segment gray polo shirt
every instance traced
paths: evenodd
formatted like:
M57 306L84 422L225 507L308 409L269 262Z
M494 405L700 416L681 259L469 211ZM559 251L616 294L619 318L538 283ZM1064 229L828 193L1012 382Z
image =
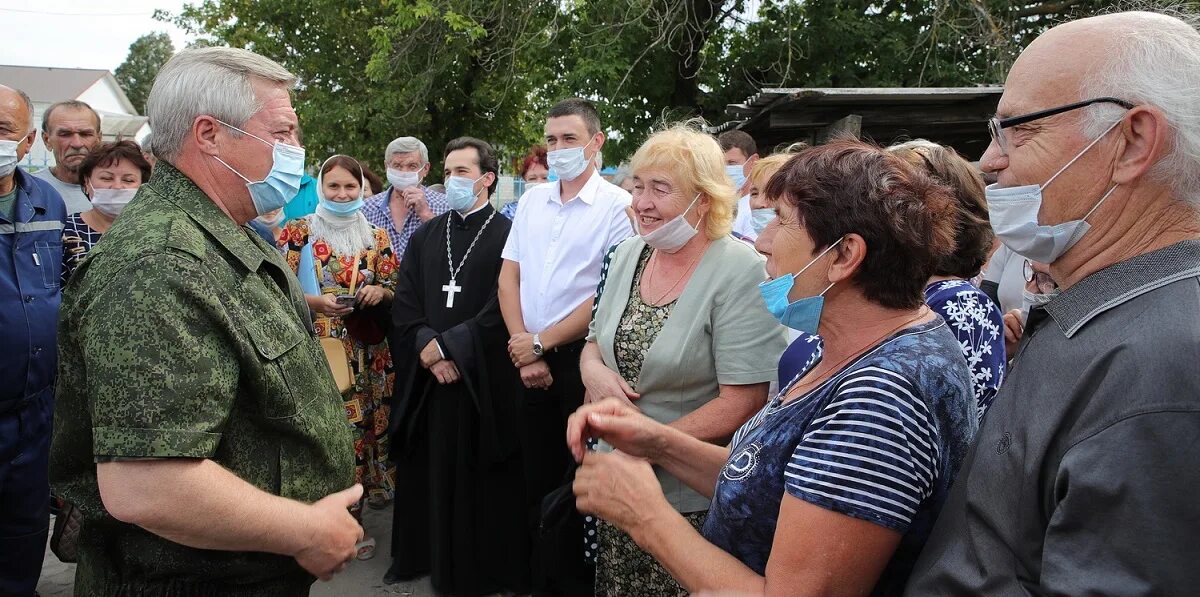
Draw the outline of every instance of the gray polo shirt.
M1200 241L1187 241L1110 266L1076 284L1046 306L1047 317L1029 327L1013 367L986 418L910 579L907 595L1132 595L1180 595L1200 592L1200 340Z
M57 190L62 197L66 207L68 215L90 210L92 207L90 201L84 193L80 185L66 183L56 178L49 168L44 168L32 174L32 175L48 182Z

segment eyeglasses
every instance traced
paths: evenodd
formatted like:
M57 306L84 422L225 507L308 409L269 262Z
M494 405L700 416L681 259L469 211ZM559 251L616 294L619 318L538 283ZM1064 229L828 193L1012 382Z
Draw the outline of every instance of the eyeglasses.
M1002 119L997 117L991 118L988 123L989 133L1000 149L1003 155L1007 155L1008 151L1006 138L1004 134L1003 129L1027 123L1036 120L1060 114L1099 103L1112 103L1127 109L1132 109L1136 105L1124 100L1112 97L1100 97L1022 115Z
M1033 282L1039 293L1046 294L1051 293L1058 288L1057 284L1048 273L1035 271L1030 260L1025 260L1023 266L1023 273L1025 281L1028 283Z

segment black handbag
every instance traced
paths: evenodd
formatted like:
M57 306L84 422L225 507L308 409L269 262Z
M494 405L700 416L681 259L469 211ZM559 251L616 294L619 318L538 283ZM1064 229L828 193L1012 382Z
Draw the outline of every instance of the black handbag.
M572 595L589 596L593 595L595 568L585 555L586 541L584 516L576 509L576 502L572 487L577 466L573 465L566 473L563 484L544 497L541 503L540 519L534 552L534 594Z

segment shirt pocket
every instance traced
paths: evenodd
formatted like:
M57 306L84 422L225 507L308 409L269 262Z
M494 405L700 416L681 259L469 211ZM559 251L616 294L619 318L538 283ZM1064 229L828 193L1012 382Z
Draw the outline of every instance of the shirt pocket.
M264 416L269 419L282 419L296 417L303 409L303 396L293 387L292 378L296 376L288 369L298 366L297 359L288 357L302 349L301 343L306 339L304 335L289 325L274 326L269 333L251 334L250 339L259 359L263 390L259 398Z
M34 246L36 264L41 273L45 289L59 289L61 282L63 244L60 239L56 241L35 241Z

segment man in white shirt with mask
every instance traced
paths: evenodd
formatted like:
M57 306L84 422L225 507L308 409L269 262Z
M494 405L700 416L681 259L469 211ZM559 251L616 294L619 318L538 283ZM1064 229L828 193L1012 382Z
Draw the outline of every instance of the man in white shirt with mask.
M758 232L753 225L752 208L750 204L749 185L748 178L753 167L759 158L756 142L748 133L735 129L720 134L717 139L724 154L727 173L733 182L739 199L737 206L733 232L736 237L751 242L757 238Z
M498 296L510 336L509 353L525 388L520 408L521 438L531 531L535 533L542 497L560 485L572 460L564 441L567 417L583 403L584 391L578 364L604 259L610 248L634 233L626 211L631 203L630 193L602 179L595 162L605 140L595 106L587 100L576 98L562 100L549 110L544 130L549 164L559 182L533 187L522 196L504 249ZM555 586L537 586L540 579L535 578L535 588L560 593L590 592L590 580L582 578L584 571L563 571Z
M448 208L445 194L420 184L430 170L427 146L416 137L398 137L388 144L385 153L386 174L389 186L380 193L366 200L363 207L363 214L371 224L387 231L394 255L402 259L412 234L424 223L447 212Z

